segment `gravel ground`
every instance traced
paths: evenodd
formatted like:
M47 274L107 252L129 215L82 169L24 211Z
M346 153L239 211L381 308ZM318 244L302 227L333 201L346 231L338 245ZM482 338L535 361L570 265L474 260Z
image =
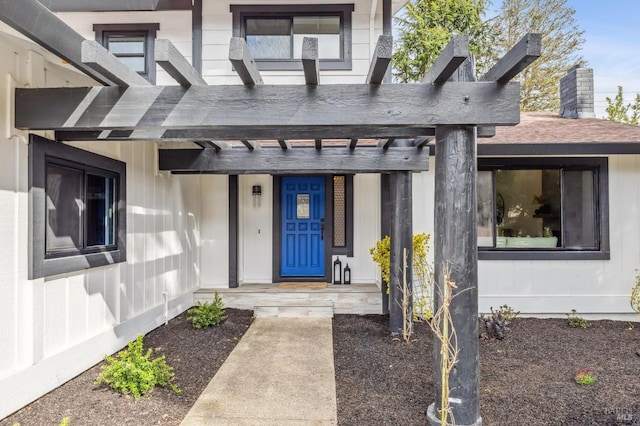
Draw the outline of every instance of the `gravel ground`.
M504 341L480 340L481 380L480 403L484 425L526 426L545 425L607 425L640 424L640 357L635 353L640 347L640 323L594 321L590 329L571 329L563 319L523 319L514 320L511 331ZM251 323L251 312L227 309L228 318L221 326L202 330L194 330L183 314L145 336L145 345L154 349L154 355L164 355L176 373L176 382L184 391L178 395L162 387L154 390L151 397L136 400L93 385L101 363L0 422L0 426L12 426L15 422L25 426L58 425L64 417L70 417L70 426L91 425L178 425L189 409ZM388 316L337 315L334 319L334 343L339 425L426 425L425 410L434 400L432 345L428 324L416 324L415 341L409 344L390 338L387 330ZM575 371L587 368L596 374L597 380L593 386L579 386L573 380Z

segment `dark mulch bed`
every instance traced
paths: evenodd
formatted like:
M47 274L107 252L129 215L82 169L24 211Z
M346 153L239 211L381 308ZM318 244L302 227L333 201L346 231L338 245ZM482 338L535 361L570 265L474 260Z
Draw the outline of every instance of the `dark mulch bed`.
M640 346L640 324L614 321L593 321L590 329L570 329L566 320L518 318L514 322L506 340L480 340L480 368L481 372L480 411L485 425L595 425L640 424L640 358L635 352ZM338 417L340 425L426 425L426 409L434 400L432 341L427 323L417 324L414 343L408 344L389 338L386 317L342 315L334 319L334 342L338 403ZM596 384L589 386L580 386L573 381L576 371L587 368L597 375Z
M70 426L178 425L250 325L252 312L226 308L227 318L220 326L197 330L187 321L185 312L171 320L168 325L159 327L145 336L144 345L154 350L154 356L165 355L168 364L173 367L176 375L175 381L183 391L177 395L169 389L157 388L153 390L150 397L134 398L116 393L107 388L94 388L93 384L99 373L102 362L14 414L0 421L1 426L12 425L16 422L24 426L58 425L64 417L70 417Z
M500 341L481 340L481 412L485 425L599 425L632 424L622 420L627 413L640 425L640 358L634 353L640 346L640 324L634 322L632 330L626 322L594 321L591 329L571 329L564 319L516 319L506 340ZM177 382L184 391L179 396L166 389L156 389L150 398L133 399L102 388L95 390L92 384L99 372L98 365L0 422L0 426L11 425L17 421L23 426L57 425L66 415L71 418L70 426L91 425L178 425L186 413L251 323L251 312L228 309L229 318L219 327L195 331L182 315L148 334L144 342L158 354L166 355L168 363L175 368ZM334 342L339 424L344 425L426 425L425 410L434 400L432 345L427 324L416 324L415 343L408 344L389 338L386 316L337 315L334 320ZM586 387L575 384L572 377L579 369L591 369L597 376L597 384ZM622 414L621 421L616 421L617 414Z

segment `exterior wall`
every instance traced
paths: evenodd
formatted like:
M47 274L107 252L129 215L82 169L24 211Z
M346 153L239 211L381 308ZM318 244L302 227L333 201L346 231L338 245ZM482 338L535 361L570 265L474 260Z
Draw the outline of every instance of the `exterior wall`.
M230 4L289 4L294 5L315 3L307 0L277 0L260 2L253 0L222 0L203 2L203 59L202 74L209 84L242 84L228 59L229 45L232 34L232 15L230 11ZM330 71L321 70L321 84L358 83L363 83L368 73L370 61L378 35L382 33L382 2L359 1L354 1L355 9L352 15L352 70ZM304 77L302 71L260 71L265 84L304 84ZM339 0L322 1L322 4L341 3L351 3ZM376 7L372 16L371 7L373 3Z
M148 332L192 305L192 292L199 282L199 250L200 177L174 176L157 173L155 144L150 142L77 143L76 146L121 160L127 164L127 262L109 266L28 281L29 256L28 151L26 132L12 129L13 87L53 87L91 84L90 80L67 67L32 43L0 32L0 78L0 102L7 107L0 109L0 144L4 153L0 159L0 292L0 419L99 362L104 356L121 348L139 334Z
M633 314L629 305L630 289L634 282L636 270L640 265L640 182L637 177L640 172L640 155L619 155L609 157L609 222L611 255L610 260L530 260L481 260L478 265L479 283L479 311L485 312L506 303L524 315L562 317L573 309L592 318L623 318L624 314ZM433 204L434 176L433 172L414 174L413 187L414 198L413 203L414 233L425 231L433 235ZM431 157L430 169L435 170L435 160Z
M206 175L199 178L201 183L200 195L201 199L201 240L200 259L202 264L200 287L205 288L228 288L229 284L229 227L228 176Z

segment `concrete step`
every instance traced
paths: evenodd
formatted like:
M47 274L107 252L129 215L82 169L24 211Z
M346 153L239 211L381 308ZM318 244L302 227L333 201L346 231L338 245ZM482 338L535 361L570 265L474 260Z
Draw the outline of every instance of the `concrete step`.
M257 318L290 317L288 318L303 317L320 317L333 318L334 310L334 306L332 300L273 300L265 299L257 301L254 307L254 316Z

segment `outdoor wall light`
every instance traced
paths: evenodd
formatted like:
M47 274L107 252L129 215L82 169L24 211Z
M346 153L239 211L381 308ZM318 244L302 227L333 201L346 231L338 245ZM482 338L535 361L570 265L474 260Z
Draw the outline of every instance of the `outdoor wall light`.
M260 207L260 201L262 193L262 189L261 185L254 185L253 184L252 189L253 207Z

